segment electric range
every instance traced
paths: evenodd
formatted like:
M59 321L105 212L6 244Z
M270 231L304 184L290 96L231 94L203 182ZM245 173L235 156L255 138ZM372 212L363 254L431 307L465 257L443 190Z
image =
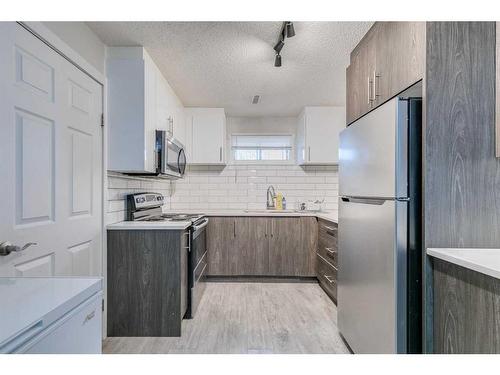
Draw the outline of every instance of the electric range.
M127 195L127 220L137 222L151 222L151 224L162 222L190 222L191 224L187 229L189 236L188 251L188 263L187 267L188 277L188 304L185 318L193 318L205 289L206 281L206 274L208 262L206 232L209 219L204 214L198 213L164 213L162 207L164 204L164 199L163 195L156 193L140 193Z

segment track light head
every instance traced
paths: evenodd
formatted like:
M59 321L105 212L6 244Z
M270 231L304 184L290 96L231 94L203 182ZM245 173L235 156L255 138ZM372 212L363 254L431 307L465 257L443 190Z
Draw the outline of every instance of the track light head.
M287 21L286 26L286 36L289 38L295 36L295 32L293 24L293 22Z
M274 49L278 55L282 49L284 45L284 41L280 38L280 39L276 44L274 47Z
M274 66L277 67L281 67L282 63L281 65L281 56L280 54L276 54L275 59L275 61Z

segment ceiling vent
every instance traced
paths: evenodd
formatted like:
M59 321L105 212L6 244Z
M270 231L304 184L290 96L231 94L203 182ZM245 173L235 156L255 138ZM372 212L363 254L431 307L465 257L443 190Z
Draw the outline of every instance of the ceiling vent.
M252 100L252 104L258 104L259 100L260 100L260 96L259 95L255 95Z

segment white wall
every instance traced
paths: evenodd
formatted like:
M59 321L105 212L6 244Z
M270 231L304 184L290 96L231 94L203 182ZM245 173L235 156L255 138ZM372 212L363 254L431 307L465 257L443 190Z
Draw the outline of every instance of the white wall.
M104 74L105 70L105 45L95 33L83 22L43 22L43 25L47 27L74 50L90 64L96 68L100 73Z
M297 117L227 117L227 128L228 136L233 133L264 133L271 134L282 133L295 134L297 125Z

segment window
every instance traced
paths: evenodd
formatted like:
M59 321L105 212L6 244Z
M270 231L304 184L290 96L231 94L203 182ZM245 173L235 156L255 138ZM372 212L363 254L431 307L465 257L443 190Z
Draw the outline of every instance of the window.
M292 135L232 135L232 147L233 157L235 161L249 161L253 162L260 161L288 161L291 159L292 143L293 142Z

